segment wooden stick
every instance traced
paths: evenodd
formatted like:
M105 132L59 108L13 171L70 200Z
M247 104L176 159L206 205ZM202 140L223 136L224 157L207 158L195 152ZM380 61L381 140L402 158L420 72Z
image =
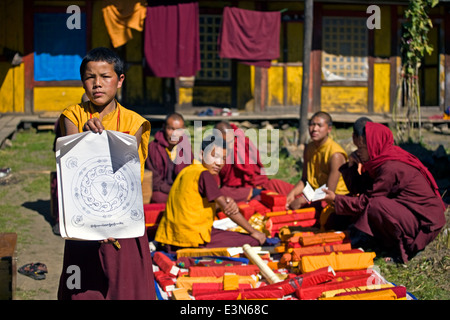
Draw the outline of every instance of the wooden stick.
M246 244L243 247L244 252L249 259L256 265L258 266L264 278L268 280L270 284L276 283L282 281L279 278L261 258L253 249L250 245Z

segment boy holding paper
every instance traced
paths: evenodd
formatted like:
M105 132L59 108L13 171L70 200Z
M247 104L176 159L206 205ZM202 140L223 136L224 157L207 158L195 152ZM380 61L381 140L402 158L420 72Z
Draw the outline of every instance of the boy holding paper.
M151 259L146 232L143 236L136 238L120 239L120 243L114 239L110 238L102 241L88 241L66 240L65 244L63 268L58 293L58 300L121 300L156 299ZM68 107L63 111L60 124L63 136L89 131L101 134L103 130L114 130L136 136L140 161L142 183L145 161L147 155L150 132L150 123L138 114L121 106L115 98L117 91L121 87L125 77L123 69L124 65L120 59L112 50L105 48L95 48L88 53L83 60L80 67L80 73L83 87L89 100L80 104ZM80 279L77 284L70 281L72 266L78 266Z
M287 209L298 209L305 206L312 205L316 208L316 212L320 213L320 223L322 228L330 228L325 226L330 215L334 211L329 206L326 210L322 212L323 206L321 201L311 202L303 193L305 187L309 184L314 190L326 185L327 189L333 191L338 194L348 194L347 188L339 170L340 166L347 162L348 158L344 149L329 136L332 129L332 120L330 115L325 112L319 111L312 116L309 123L309 133L312 141L305 147L303 170L301 179L290 192L287 197Z

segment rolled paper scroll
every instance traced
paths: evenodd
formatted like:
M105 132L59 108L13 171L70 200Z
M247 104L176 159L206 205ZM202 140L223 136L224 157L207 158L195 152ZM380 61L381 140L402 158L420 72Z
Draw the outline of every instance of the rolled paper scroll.
M267 265L261 258L258 254L254 252L253 248L250 245L246 244L243 247L244 252L249 259L256 265L258 266L262 275L265 279L267 279L270 284L281 282L281 280Z

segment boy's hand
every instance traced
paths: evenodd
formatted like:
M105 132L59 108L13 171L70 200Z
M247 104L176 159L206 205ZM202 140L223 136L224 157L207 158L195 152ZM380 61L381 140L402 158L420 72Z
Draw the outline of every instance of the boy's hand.
M83 131L92 131L96 133L100 133L101 134L104 129L104 127L99 119L95 117L93 117L86 122L83 127Z
M287 208L287 209L296 210L302 207L307 204L307 203L306 199L302 196L299 197L295 199L291 202L289 204Z
M335 193L332 191L327 189L323 189L323 190L326 194L325 198L323 199L328 202L328 203L336 201L335 200Z
M266 239L266 235L264 233L254 230L256 231L250 234L253 238L254 238L259 241L260 245L263 245L265 243Z
M224 209L224 214L227 216L234 215L239 213L239 208L235 201L231 198L230 197L226 197L225 199L226 201L226 205Z

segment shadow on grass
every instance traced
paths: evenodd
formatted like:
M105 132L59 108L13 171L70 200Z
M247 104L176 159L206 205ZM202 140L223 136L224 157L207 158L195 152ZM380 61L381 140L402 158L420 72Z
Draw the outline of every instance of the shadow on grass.
M22 206L28 209L35 211L44 217L47 222L52 226L55 224L55 219L51 216L51 212L50 207L51 209L51 204L50 200L36 200L38 201L30 202L26 202L22 204Z

